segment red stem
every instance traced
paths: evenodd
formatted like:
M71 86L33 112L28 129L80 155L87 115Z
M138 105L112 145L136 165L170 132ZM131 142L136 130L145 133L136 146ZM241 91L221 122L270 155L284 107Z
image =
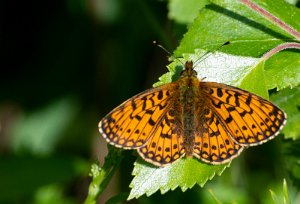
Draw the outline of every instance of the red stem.
M277 25L281 28L286 31L297 39L300 40L300 33L289 25L284 22L266 10L254 3L249 0L241 0L239 1L243 3L253 10L263 16L269 20L273 23Z
M263 55L262 59L265 60L269 59L272 56L278 52L283 50L292 48L299 49L300 49L300 43L293 42L289 42L287 43L283 43L277 46L269 51Z

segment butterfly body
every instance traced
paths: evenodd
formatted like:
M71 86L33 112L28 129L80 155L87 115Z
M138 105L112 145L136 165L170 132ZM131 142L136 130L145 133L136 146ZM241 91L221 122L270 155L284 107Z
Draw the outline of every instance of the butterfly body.
M184 156L191 157L195 157L205 162L212 164L219 164L227 162L238 156L244 147L257 145L267 141L277 135L285 123L286 116L284 112L270 102L256 95L241 89L223 84L212 82L205 82L198 79L196 71L193 68L193 63L188 61L185 65L185 70L183 70L180 77L177 81L147 90L129 99L112 111L100 121L99 126L100 134L111 144L117 147L128 149L136 149L143 159L157 166L162 166L171 163Z
M192 63L188 62L186 65L186 69L181 73L181 77L177 82L180 91L178 93L181 95L176 98L179 98L180 100L176 102L175 106L178 107L180 115L177 115L176 119L181 121L182 125L182 133L181 137L183 137L183 146L187 157L193 157L193 151L195 140L195 133L199 127L196 127L198 119L195 113L196 111L196 107L202 104L203 106L203 102L199 96L200 95L199 90L200 81L197 77L197 73L193 70Z

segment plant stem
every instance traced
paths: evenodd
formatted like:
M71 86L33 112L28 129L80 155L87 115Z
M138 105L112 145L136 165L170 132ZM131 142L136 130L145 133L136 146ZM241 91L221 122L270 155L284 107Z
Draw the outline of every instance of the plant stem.
M297 39L300 40L300 33L289 25L284 22L266 10L254 3L249 0L241 0L239 1L243 3L253 10L263 16L269 20L273 23L277 25L284 30Z
M88 195L84 203L87 204L96 204L97 201L99 197L108 184L118 167L122 159L121 150L113 148L114 147L109 147L109 152L105 159L103 166L101 167L100 168L98 164L92 164L91 169L92 180L89 186Z
M300 43L290 42L286 43L283 43L277 46L269 51L263 55L262 59L265 60L269 59L272 56L278 52L283 50L292 48L299 49L300 49Z
M208 190L211 195L217 204L222 204L222 203L216 196L212 190L213 189L210 189Z

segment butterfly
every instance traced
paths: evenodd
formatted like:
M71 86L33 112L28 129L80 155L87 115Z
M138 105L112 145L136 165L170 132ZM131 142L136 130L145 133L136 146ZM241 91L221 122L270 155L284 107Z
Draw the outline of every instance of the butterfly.
M109 144L124 149L136 149L139 154L144 160L157 166L164 166L171 163L184 156L197 158L204 162L211 164L220 164L228 162L239 155L245 147L259 145L275 137L283 127L286 121L286 114L279 108L267 100L250 92L231 86L219 83L203 81L197 78L197 72L194 70L192 61L186 61L185 68L177 81L162 85L158 87L149 89L132 97L114 109L99 122L99 131Z

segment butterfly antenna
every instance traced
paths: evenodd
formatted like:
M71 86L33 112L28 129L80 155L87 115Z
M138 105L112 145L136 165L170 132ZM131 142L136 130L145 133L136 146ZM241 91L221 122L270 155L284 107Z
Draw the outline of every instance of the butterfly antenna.
M169 57L172 55L170 51L169 51L164 47L156 41L154 39L153 44L157 46L163 50L167 53Z
M163 50L167 53L169 58L172 56L171 52L169 51L164 47L156 41L154 39L153 44L157 46ZM173 59L176 60L178 60L184 67L184 63L182 62L177 58Z
M224 43L212 51L210 51L210 50L203 54L199 59L194 62L194 66L196 66L198 62L204 61L206 59L214 53L212 52L214 52L218 50L224 46L230 44L230 41L228 41Z

